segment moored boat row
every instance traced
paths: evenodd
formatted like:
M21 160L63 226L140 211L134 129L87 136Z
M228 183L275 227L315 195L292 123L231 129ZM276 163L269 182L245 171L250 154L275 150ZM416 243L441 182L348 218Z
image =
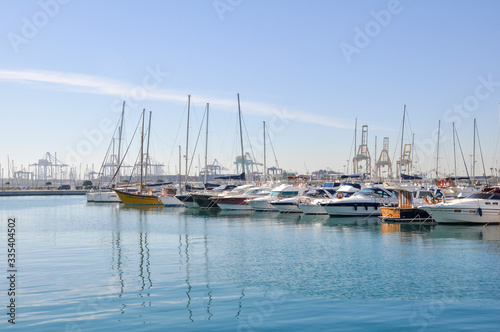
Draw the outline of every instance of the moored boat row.
M214 209L229 211L246 211L292 213L337 216L380 216L383 222L419 222L430 221L440 223L478 223L483 224L500 223L500 187L487 187L464 198L446 198L438 189L432 190L420 188L390 188L356 184L325 183L322 187L314 187L305 183L295 184L265 185L247 184L238 186L234 185L222 185L210 191L196 192L176 195L177 189L170 186L149 192L146 196L133 189L89 192L88 198L93 196L95 202L102 201L102 197L111 197L116 202L115 194L126 205L180 206L189 208Z

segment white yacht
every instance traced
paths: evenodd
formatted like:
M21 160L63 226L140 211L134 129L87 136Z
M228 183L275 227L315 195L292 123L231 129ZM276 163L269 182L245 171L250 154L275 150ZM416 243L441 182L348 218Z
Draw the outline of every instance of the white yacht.
M262 197L268 196L273 188L269 187L255 186L249 188L243 193L235 195L230 195L218 197L212 197L211 199L223 210L242 210L251 211L254 209L246 201Z
M294 197L296 200L296 196L304 194L308 189L306 185L293 185L283 184L273 189L267 196L251 199L245 200L255 211L264 212L277 212L279 211L276 207L271 204L271 202L289 198Z
M476 223L481 224L496 223L500 223L500 187L488 187L479 192L474 193L465 198L442 202L437 204L419 206L418 208L426 212L438 223Z
M122 201L114 190L105 188L101 188L97 189L94 189L86 193L87 202L98 203L122 203ZM117 188L123 191L131 193L139 191L139 186L129 186L127 187L123 187Z
M100 190L96 190L87 192L87 202L104 203L121 203L121 201L115 191L108 189L98 189Z
M390 190L377 187L371 187L369 188L365 188L346 198L335 198L325 202L320 203L320 206L322 206L330 216L381 216L380 206L384 205L392 205L396 206L398 203L398 197Z
M169 186L161 188L160 195L160 199L163 205L167 207L183 207L185 206L183 202L181 201L176 197L177 189L171 186Z
M335 188L332 187L328 188L323 187L323 188L312 189L303 196L299 197L298 207L304 214L321 215L326 215L328 214L324 208L319 204L321 203L329 201L337 197L347 197L351 196L355 192L359 191L360 187L358 184L344 184Z

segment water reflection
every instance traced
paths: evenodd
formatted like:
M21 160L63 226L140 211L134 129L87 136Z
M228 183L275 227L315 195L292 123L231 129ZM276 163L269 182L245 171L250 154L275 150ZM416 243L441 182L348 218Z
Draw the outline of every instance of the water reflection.
M253 214L255 212L251 210L222 210L218 212L219 217L220 216L230 216L228 217L237 216L249 216Z
M213 315L210 311L210 307L212 302L212 290L210 286L210 280L209 273L210 269L209 258L208 240L207 231L207 222L205 219L204 226L204 243L205 271L205 275L207 292L206 296L208 297L207 308L206 306L206 311L208 315L207 320L211 319Z
M480 240L496 242L500 242L500 225L491 225L487 226L479 225L448 225L438 224L431 233L430 236L432 238L452 238L468 240Z
M302 223L325 223L329 218L329 216L327 215L302 215L300 221Z
M353 228L358 227L368 227L373 228L373 225L377 227L380 223L380 219L377 217L330 217L324 221L324 225L332 227L339 226L352 226Z
M426 233L430 239L443 238L451 238L469 240L480 240L498 242L500 241L500 225L490 225L486 226L480 225L457 225L435 224L409 223L381 223L381 229L382 233L397 233L405 237L410 237L414 235Z
M425 264L426 257L414 257L405 253L400 255L401 248L406 248L403 239L425 239L422 243L427 244L437 238L452 238L500 242L500 226L458 226L414 224L387 224L374 217L331 218L325 215L233 213L187 209L174 213L156 212L157 208L119 208L116 214L115 227L112 234L112 267L119 281L119 298L122 306L121 313L125 313L128 305L129 315L134 304L144 307L154 307L152 294L166 298L170 305L182 309L177 318L189 323L204 320L214 320L223 313L237 320L245 320L255 302L255 288L299 294L338 298L383 298L382 290L395 289L405 296L414 296L406 291L409 286L401 287L389 272L392 264L417 267L411 273L419 273L418 266ZM170 259L166 270L150 268L162 263L152 261L160 235L165 253ZM123 252L128 252L125 262L137 262L139 275L123 269ZM366 270L391 282L381 289L376 281L367 277ZM168 229L175 234L157 234L153 225L161 219L162 230ZM136 222L132 223L135 229L122 234L122 223L131 223L131 214ZM243 223L246 227L235 227L227 220ZM125 288L130 283L138 283L139 287L131 290ZM170 275L176 279L171 284L163 281ZM133 237L134 241L124 241L122 237L129 238ZM390 241L378 240L381 235ZM135 303L137 297L141 298L142 303Z
M114 230L112 233L112 252L111 269L117 271L118 281L120 286L120 290L118 296L121 299L123 296L125 286L124 283L124 273L122 265L122 254L121 233L121 229L120 214L116 212L116 208L114 211L114 220L115 218L114 226ZM123 314L125 313L126 304L123 303L120 309L120 313Z
M148 244L147 215L146 211L140 210L139 213L139 253L140 257L139 270L141 281L141 286L139 294L140 298L150 298L150 290L153 285L151 278L150 263L150 252ZM141 306L151 306L151 301L147 302L143 302ZM143 294L146 289L148 290Z
M381 225L381 233L402 233L409 234L426 232L427 233L431 232L436 226L435 224L410 223L386 223L382 222Z
M186 215L197 216L203 216L207 217L212 216L216 216L219 212L218 210L214 209L206 209L190 208L186 208L188 209L184 209L182 213Z

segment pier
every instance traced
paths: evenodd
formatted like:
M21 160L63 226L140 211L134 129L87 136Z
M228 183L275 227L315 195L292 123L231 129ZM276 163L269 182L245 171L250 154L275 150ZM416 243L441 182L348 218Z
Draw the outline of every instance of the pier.
M60 196L73 195L86 195L87 190L10 190L6 191L0 191L0 197L9 196L47 196L56 195Z

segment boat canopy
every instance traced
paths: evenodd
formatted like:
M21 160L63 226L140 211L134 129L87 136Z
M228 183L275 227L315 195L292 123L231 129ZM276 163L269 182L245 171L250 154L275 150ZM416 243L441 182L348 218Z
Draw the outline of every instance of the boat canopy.
M245 180L245 172L244 172L239 175L230 175L215 177L216 180Z
M147 187L158 187L170 185L174 182L160 182L158 183L148 183L143 186Z
M349 174L345 174L340 176L342 177L340 178L359 178L362 177L358 174L353 174L347 175Z
M422 178L422 177L414 175L409 175L402 173L401 174L401 178L404 180L421 180Z

